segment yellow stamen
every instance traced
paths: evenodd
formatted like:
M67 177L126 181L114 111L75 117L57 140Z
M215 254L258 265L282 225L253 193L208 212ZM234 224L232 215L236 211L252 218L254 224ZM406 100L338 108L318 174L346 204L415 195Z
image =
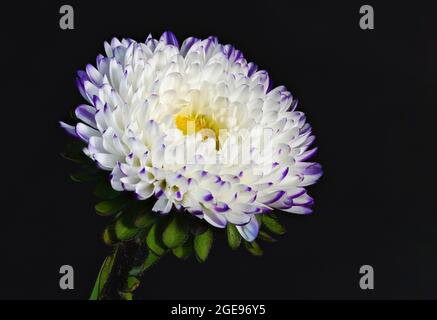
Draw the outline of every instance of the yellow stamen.
M178 129L185 135L196 133L200 131L205 130L205 135L203 137L204 141L210 137L206 130L211 130L210 134L214 133L216 141L216 149L219 150L219 133L220 127L217 122L208 115L182 112L175 116L175 124Z

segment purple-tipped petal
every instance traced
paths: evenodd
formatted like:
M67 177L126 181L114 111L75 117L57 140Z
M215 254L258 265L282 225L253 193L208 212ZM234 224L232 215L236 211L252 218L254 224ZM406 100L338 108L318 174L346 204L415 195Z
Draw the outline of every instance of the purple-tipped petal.
M176 37L172 32L168 31L167 31L163 33L160 39L160 41L164 41L166 44L175 46L175 47L179 48L179 45Z
M300 131L300 135L303 135L307 133L307 132L311 132L312 128L307 122L302 129Z
M90 80L87 73L86 72L82 70L78 70L77 73L77 75L81 82L84 83L86 81L90 81Z
M294 112L297 106L299 101L298 99L294 99L294 101L293 99L288 109L286 110L289 112Z
M95 128L97 127L95 119L95 115L96 109L88 105L83 104L79 106L75 109L75 113L76 117L85 123Z
M291 208L287 209L281 209L284 211L292 213L301 214L308 214L312 213L312 209L306 206L292 206Z
M276 192L275 192L270 195L271 198L266 201L262 202L266 205L268 205L274 203L280 199L282 198L285 193L285 191L281 190Z
M287 196L288 197L286 198L291 200L296 198L299 197L305 193L306 193L306 189L304 188L299 188L295 190L297 191Z
M222 213L226 212L230 210L229 206L225 203L218 203L218 204L214 206L214 210L217 212Z
M309 150L301 154L300 156L296 157L296 160L303 162L308 160L312 157L313 157L315 153L316 153L318 148L316 147L314 148Z
M321 165L317 163L314 163L305 169L303 173L306 175L317 175L321 173L322 169Z
M153 53L155 49L157 44L157 40L153 38L151 34L149 34L145 41L146 46L147 46Z
M219 228L223 228L226 227L227 223L227 221L224 215L220 214L218 214L208 209L206 209L204 210L204 214L203 216L206 221L212 225Z
M193 215L198 217L202 217L203 215L203 211L199 210L189 210L189 212Z
M293 201L294 205L299 206L305 206L309 207L313 205L314 203L314 199L311 197L306 193L295 199Z
M226 56L229 59L233 53L234 51L234 47L232 45L228 44L223 46L223 52Z
M86 93L83 81L78 77L76 79L76 85L80 93L85 100L90 101L90 99L87 93Z
M273 86L273 82L271 78L269 76L268 79L268 83L266 93L270 92L272 90Z
M59 123L61 127L62 128L70 135L76 138L78 138L78 136L76 132L76 128L73 126L67 124L61 121Z
M241 235L245 240L250 242L256 239L257 236L259 231L259 226L256 218L254 214L250 221L250 222L245 225L241 226L236 226L237 229Z
M281 181L287 176L289 171L289 167L288 167L281 173L280 180Z
M86 67L86 74L87 74L89 79L95 84L100 84L102 80L103 76L102 75L93 65L89 64Z
M160 198L164 193L164 192L161 188L155 192L155 196L158 198Z
M205 55L208 57L209 55L213 50L215 46L218 42L218 41L217 37L215 37L211 36L207 38L205 47L204 48Z
M213 197L211 193L207 193L209 194L206 194L203 198L204 201L208 202L214 199L213 198Z
M251 62L248 65L248 72L247 76L250 77L257 71L258 66L255 64Z
M78 123L76 126L76 133L80 138L86 142L88 142L91 136L100 136L100 132L88 126L83 123Z
M186 55L189 51L192 46L196 43L200 41L198 38L192 37L190 37L185 40L184 41L181 47L180 51L181 55L185 57Z
M98 56L96 58L96 66L99 68L102 62L102 60L103 62L105 58L102 54L98 54Z

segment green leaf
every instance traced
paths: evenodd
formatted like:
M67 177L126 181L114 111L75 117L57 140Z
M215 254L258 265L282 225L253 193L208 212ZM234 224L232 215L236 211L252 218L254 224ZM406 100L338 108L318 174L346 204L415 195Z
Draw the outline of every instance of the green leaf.
M259 231L258 236L261 239L268 242L276 242L276 239L275 239L270 235L266 232L264 231Z
M104 216L112 215L119 212L126 206L127 202L126 198L122 197L119 197L114 199L102 201L95 205L95 209L98 214Z
M182 214L175 213L173 218L167 226L164 231L162 236L163 242L168 248L172 249L180 246L184 244L188 237L189 231L187 221Z
M119 241L115 235L114 224L110 224L112 225L107 226L104 231L102 236L103 238L104 243L110 246L111 246L118 242Z
M121 295L122 295L122 299L125 300L133 300L133 294L130 292L122 292Z
M146 240L147 245L150 249L152 251L159 256L163 255L165 253L166 249L164 245L161 240L160 232L160 228L158 223L157 223L153 225L148 234Z
M268 215L269 214L264 214L262 217L263 224L267 229L276 234L281 235L285 233L286 231L284 227L280 224L273 218Z
M186 243L176 248L172 249L173 254L178 258L181 259L185 260L186 259L190 256L191 253L193 248L191 242L186 242Z
M146 213L140 213L136 218L134 224L139 228L146 228L156 222L157 218L156 214L155 214L152 212L148 212Z
M119 240L124 241L130 240L135 237L139 230L137 227L133 226L126 222L126 219L123 219L123 214L115 223L114 229L115 233L116 236Z
M136 277L132 276L129 276L127 280L127 284L124 293L130 292L130 293L136 290L140 284L140 280Z
M195 236L194 241L194 247L196 254L196 256L199 262L205 262L209 254L212 245L213 239L213 233L212 229L208 229L202 233Z
M159 260L160 256L156 255L155 253L150 250L144 262L143 267L143 271L147 270L149 268L153 265Z
M105 180L101 180L96 186L94 190L94 195L99 198L104 199L113 199L119 196L120 196L120 192L113 189L109 182Z
M122 241L132 240L130 239L134 238L139 231L135 224L135 220L138 215L138 204L133 204L135 205L130 206L127 210L121 213L118 217L115 223L114 229L116 237Z
M241 242L241 236L236 227L236 226L230 223L228 223L227 226L227 235L228 243L231 248L231 249L235 250L240 246Z
M263 251L259 245L254 241L250 242L246 241L245 242L244 241L246 249L253 255L256 256L261 256L263 255Z
M106 258L103 263L99 272L93 289L90 298L90 300L99 300L101 293L102 290L105 284L112 269L113 263L114 263L115 251L114 254L110 256L106 257Z

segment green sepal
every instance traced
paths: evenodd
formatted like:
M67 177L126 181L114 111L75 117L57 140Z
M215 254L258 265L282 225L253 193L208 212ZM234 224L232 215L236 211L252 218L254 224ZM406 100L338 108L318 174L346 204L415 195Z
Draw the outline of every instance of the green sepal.
M236 227L234 224L228 223L227 226L226 230L228 243L231 249L236 250L240 246L242 237L241 236Z
M244 241L245 247L249 253L250 252L252 255L257 256L261 256L263 255L263 251L261 247L254 241L250 242L246 241Z
M161 227L159 223L155 223L149 231L146 238L146 242L149 249L159 256L163 255L166 251L167 249L163 243L162 243L160 230L161 232Z
M276 234L281 235L285 233L286 231L284 227L277 221L268 214L263 214L262 217L263 224L267 229Z
M127 301L133 300L133 294L130 292L122 292L121 294L122 300L129 300Z
M157 217L156 213L152 212L148 212L144 213L145 212L140 212L136 218L134 222L135 226L139 228L146 228L150 226L157 221Z
M182 213L173 213L174 216L170 222L166 227L162 235L162 239L165 246L171 249L176 248L184 244L188 238L189 232L189 227L187 221Z
M192 243L187 241L186 243L176 248L172 249L172 253L178 258L184 260L188 258L192 252L193 248Z
M127 241L133 239L137 235L140 230L135 223L138 216L142 213L142 209L139 202L137 202L132 204L124 211L117 217L114 228L115 234L118 239L122 241Z
M115 234L114 225L115 224L111 224L104 229L102 237L105 244L111 246L119 242L119 240Z
M127 204L127 199L124 197L119 197L114 199L101 201L95 205L95 209L98 215L107 216L115 214L119 212L123 209L124 209Z
M202 233L195 236L194 241L194 247L196 255L197 260L200 262L205 262L209 254L212 245L213 239L213 233L212 229L208 228L207 230Z
M267 242L276 242L276 239L275 239L270 235L266 232L264 231L259 231L258 236L258 238Z
M146 258L142 267L143 272L144 271L146 270L156 263L160 258L160 256L159 256L150 250Z
M129 276L127 280L126 288L124 291L124 293L130 292L131 293L137 289L140 284L140 280L137 277L133 276Z
M115 223L114 228L115 234L118 240L125 241L130 240L135 237L139 230L138 228L131 224L130 217L127 217L124 213Z

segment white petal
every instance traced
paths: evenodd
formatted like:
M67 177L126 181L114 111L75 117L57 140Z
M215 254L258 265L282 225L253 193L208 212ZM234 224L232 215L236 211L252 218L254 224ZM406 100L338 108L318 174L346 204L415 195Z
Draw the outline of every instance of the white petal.
M142 200L147 199L152 196L155 190L155 186L152 184L145 182L140 182L138 183L137 183L135 191L136 192L138 196L140 196Z
M236 226L237 229L242 237L246 240L250 242L254 240L258 236L259 226L256 218L254 214L249 223L245 225L241 226Z
M172 202L164 195L162 195L156 202L152 209L155 213L156 212L164 214L168 213L171 209L172 205Z
M108 169L112 169L116 166L117 162L117 161L121 160L119 158L113 155L109 154L102 153L98 153L94 155L96 161L103 167Z
M226 226L227 222L226 218L223 214L219 214L214 212L213 211L206 208L203 209L204 215L204 219L209 223L214 226L219 228L223 228Z
M82 123L78 123L76 126L76 132L79 137L86 142L88 142L91 136L100 136L100 132Z

